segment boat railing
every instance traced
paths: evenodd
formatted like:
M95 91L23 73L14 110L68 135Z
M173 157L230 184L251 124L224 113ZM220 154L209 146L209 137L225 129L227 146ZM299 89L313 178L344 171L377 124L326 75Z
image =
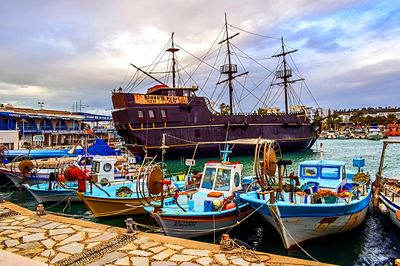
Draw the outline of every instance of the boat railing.
M392 190L393 189L390 189L386 187L385 186L384 193L385 197L389 197L389 196L391 197L391 201L393 202L395 198L396 197L400 197L400 193L397 192Z
M204 98L206 105L209 111L214 115L220 115L220 113L215 110L212 106L208 98Z

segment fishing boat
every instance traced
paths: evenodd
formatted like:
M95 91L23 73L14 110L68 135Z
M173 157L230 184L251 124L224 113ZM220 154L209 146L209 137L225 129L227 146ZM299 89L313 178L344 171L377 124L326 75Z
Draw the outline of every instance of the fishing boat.
M302 242L327 235L348 231L362 223L366 215L371 196L370 182L368 175L359 170L365 165L365 159L358 158L353 160L353 165L359 167L358 173L351 172L346 169L346 163L342 161L324 160L313 160L300 162L297 176L293 173L287 174L286 166L293 162L281 160L277 161L279 181L278 185L265 186L263 190L246 193L241 195L242 200L250 204L255 209L279 232L285 248L288 249ZM286 184L282 183L285 177Z
M400 229L400 177L391 176L387 177L383 177L384 162L387 148L389 144L393 144L393 146L400 144L400 140L384 140L383 145L379 168L375 182L374 205L379 207L379 208L383 214L388 215L395 225L397 225Z
M183 81L179 71L181 68L177 60L177 52L182 49L174 41L174 33L169 42L170 47L166 51L170 56L171 60L169 64L172 69L161 73L172 74L172 86L156 77L160 71L156 71L153 64L146 70L131 64L137 71L134 76L124 89L120 88L112 93L113 110L112 115L115 127L119 134L127 144L134 145L137 149L145 150L150 154L159 154L162 140L162 134L166 134L169 151L168 156L181 156L192 153L196 143L222 141L245 138L263 138L277 140L282 150L298 150L310 148L318 137L320 122L312 122L307 115L298 95L294 95L293 83L305 81L299 73L295 73L297 68L290 68L288 55L298 50L288 50L284 43L283 38L279 39L281 49L280 53L271 57L280 59L275 70L270 72L266 73L262 83L254 82L258 84L256 88L247 88L238 80L244 77L249 78L249 72L244 70L240 74L238 65L233 63L233 51L240 53L231 42L238 34L230 35L229 29L232 29L225 16L224 34L220 43L226 45L227 58L221 60L220 74L216 85L225 84L229 98L221 100L224 90L214 91L212 95L221 95L214 99L197 95L199 90L204 92L205 88L199 88L193 80ZM279 97L275 91L275 86L279 86L284 96L284 111L266 105L273 104ZM203 145L198 148L197 155L215 155L219 148L212 145ZM241 110L248 108L249 98L257 95L255 101L260 105L247 112ZM154 86L143 88L135 87L145 79L149 79L154 82ZM235 151L237 154L248 153L248 148L243 146ZM235 82L245 92L234 91ZM130 91L147 89L146 93L134 93ZM266 91L255 90L261 87L267 87ZM255 65L253 58L249 63L249 67ZM271 84L264 84L267 80L271 80ZM216 70L214 65L210 71ZM249 58L246 53L243 58ZM201 62L207 62L204 57ZM227 104L220 101L230 101ZM239 105L246 102L246 106ZM238 97L244 95L242 99Z
M53 169L53 172L49 176L47 182L42 183L30 184L24 183L23 185L33 196L39 203L50 202L73 201L81 201L77 194L77 190L86 191L86 185L81 184L82 189L79 186L79 180L83 178L86 182L90 180L93 182L97 183L101 186L107 186L113 183L124 183L119 181L124 181L126 177L135 172L136 171L126 172L122 176L120 172L114 172L115 163L118 159L111 157L98 156L93 158L92 162L92 166L90 169L76 165L68 165L62 166L58 169Z
M153 202L150 206L145 206L144 209L155 219L166 235L183 238L191 238L203 235L225 231L233 227L246 218L252 211L248 203L244 202L240 199L239 195L245 191L251 178L244 178L242 174L243 166L240 162L235 162L229 161L228 156L232 151L230 147L241 145L251 145L256 147L255 152L256 154L262 145L271 145L276 142L272 140L251 139L249 140L233 140L220 143L224 145L225 149L221 151L223 160L206 162L203 169L199 189L191 192L184 191L175 193L174 197L164 198L157 202ZM149 187L150 192L153 190Z
M144 186L143 179L145 176L156 175L163 175L159 164L155 164L153 159L149 160L145 159L139 167L133 172L129 173L124 181L120 182L111 182L106 184L100 181L101 186L96 185L96 180L100 180L111 174L105 173L97 172L93 181L95 182L90 182L90 189L76 193L78 196L88 208L96 218L142 214L146 213L143 208L142 204L148 200L148 194L147 190L138 190L139 186ZM94 169L103 169L103 165L100 165ZM114 167L111 163L109 167Z

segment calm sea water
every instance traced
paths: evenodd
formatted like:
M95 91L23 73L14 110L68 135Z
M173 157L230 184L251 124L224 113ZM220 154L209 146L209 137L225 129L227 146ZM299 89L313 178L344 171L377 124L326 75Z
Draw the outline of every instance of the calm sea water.
M366 219L359 227L351 231L321 238L302 244L303 248L312 256L319 261L343 265L392 265L395 258L400 258L400 230L391 222L389 218L370 206ZM284 154L283 158L293 160L293 165L287 170L295 172L299 161L313 159L320 159L320 154L316 149L323 142L323 159L332 159L348 161L348 168L352 169L352 158L362 156L366 161L365 171L370 173L373 178L378 169L382 145L382 141L356 140L319 140L312 150L300 152ZM286 255L307 259L311 259L299 247L286 251L278 233L261 218L258 214L254 214L250 219L229 232L232 238L237 238L247 243L254 249L271 253ZM68 205L61 203L56 206L46 205L51 211L62 212L76 218L96 221L83 204ZM400 176L399 160L400 156L400 145L391 145L387 151L384 174L394 176ZM3 187L0 192L10 197L11 200L33 210L37 204L27 191L13 191ZM231 160L239 160L245 165L244 174L251 174L251 168L252 156L233 157ZM124 227L124 218L100 219L96 222ZM180 159L167 162L173 172L181 171L185 169L184 163ZM146 215L133 218L138 222L147 224L156 225L155 221ZM201 171L202 164L209 159L198 159L194 169ZM214 236L196 239L201 241L214 242Z

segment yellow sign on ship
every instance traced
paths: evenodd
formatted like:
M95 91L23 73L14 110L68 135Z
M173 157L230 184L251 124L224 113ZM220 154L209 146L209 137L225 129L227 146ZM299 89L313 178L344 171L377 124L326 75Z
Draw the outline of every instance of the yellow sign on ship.
M136 94L135 93L134 98L136 104L187 104L188 102L188 98L184 96L171 96L151 95L140 94Z

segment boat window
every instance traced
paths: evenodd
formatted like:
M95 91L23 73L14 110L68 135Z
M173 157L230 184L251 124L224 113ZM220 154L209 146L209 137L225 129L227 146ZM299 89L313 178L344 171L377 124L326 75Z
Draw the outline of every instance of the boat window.
M151 118L151 119L155 117L154 112L153 110L148 110L149 118Z
M198 138L200 137L200 130L199 129L195 129L195 137Z
M346 172L345 167L342 167L342 179L345 179L346 177Z
M202 187L203 188L208 189L212 189L214 180L216 175L216 168L211 168L207 167L204 172Z
M240 184L240 175L237 171L234 176L234 183L237 188Z
M144 114L142 110L138 110L138 118L144 118Z
M311 166L303 166L301 169L301 173L300 173L302 177L306 177L315 178L317 177L317 167Z
M166 118L167 116L166 110L162 109L161 112L161 114L162 118Z
M337 167L322 167L321 170L321 178L326 179L339 179L339 168Z
M229 191L230 189L230 184L231 170L229 169L218 169L217 177L216 178L215 183L214 190L221 191Z

